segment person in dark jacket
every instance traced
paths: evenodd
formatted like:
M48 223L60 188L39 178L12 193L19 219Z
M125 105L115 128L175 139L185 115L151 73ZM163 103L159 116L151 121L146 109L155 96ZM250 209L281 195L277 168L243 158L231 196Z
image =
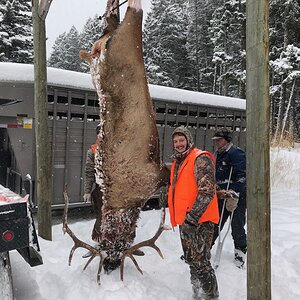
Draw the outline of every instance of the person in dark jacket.
M91 145L87 152L85 167L84 195L83 198L85 202L92 202L94 205L96 213L96 219L92 234L92 238L95 242L99 243L100 232L101 220L101 210L103 202L102 199L102 193L100 187L96 184L95 173L95 156L97 148L97 144L99 144L98 136L100 129L100 124L96 128L96 135L97 133L96 143Z
M221 128L215 132L214 138L212 138L216 146L215 156L216 160L216 183L219 189L231 189L237 193L239 197L237 204L233 204L232 202L228 203L219 197L219 212L222 212L223 205L225 205L222 219L220 224L215 227L213 240L213 244L218 236L218 227L219 225L221 231L228 217L232 217L231 227L234 244L234 262L237 267L242 268L245 263L247 248L247 241L245 229L246 215L246 159L245 152L237 146L233 145L231 132L225 128Z
M95 157L97 149L101 142L98 136L101 128L99 123L96 128L96 132L97 136L95 144L92 144L90 148L88 149L86 158L85 171L84 194L83 196L84 202L88 203L92 202L94 206L96 214L96 220L93 228L92 235L92 240L97 243L93 247L100 249L101 237L102 206L103 204L103 195L100 186L96 183L95 170ZM108 273L119 266L104 259L103 266L104 266L104 270ZM144 252L138 249L133 252L133 254L139 256L143 256ZM83 255L83 258L88 258L93 254L89 251ZM133 240L135 237L135 231L134 234Z

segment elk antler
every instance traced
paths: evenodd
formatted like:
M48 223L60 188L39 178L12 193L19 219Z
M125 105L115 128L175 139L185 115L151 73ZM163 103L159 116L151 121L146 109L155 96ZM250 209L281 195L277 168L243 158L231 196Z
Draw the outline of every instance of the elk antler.
M96 256L100 256L99 268L98 266L97 277L97 282L100 286L100 274L102 269L103 263L103 257L100 251L94 247L78 239L72 231L68 226L67 222L67 218L68 206L69 198L67 194L67 189L65 186L64 196L65 204L64 208L63 221L63 230L64 234L66 233L71 237L74 242L74 245L71 250L69 256L69 265L71 265L71 261L74 253L77 248L81 247L86 249L90 251L92 255L91 256L86 264L83 269L84 271L90 263Z
M124 251L122 256L121 258L120 275L122 282L123 280L124 266L124 262L126 257L130 257L137 269L142 275L143 273L133 255L136 250L142 247L148 246L154 248L163 259L163 255L161 251L155 244L155 242L164 230L168 230L172 229L168 226L164 224L165 220L165 208L162 208L162 211L160 224L158 229L155 235L151 238L147 240L141 242L131 247Z

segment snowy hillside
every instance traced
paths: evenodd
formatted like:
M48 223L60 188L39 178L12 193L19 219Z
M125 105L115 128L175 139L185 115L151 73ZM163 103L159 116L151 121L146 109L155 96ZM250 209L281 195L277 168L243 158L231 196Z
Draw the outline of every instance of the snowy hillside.
M98 261L93 262L86 271L82 271L85 261L81 256L85 253L84 249L76 250L71 267L68 266L68 257L72 244L71 238L62 234L62 225L54 225L53 230L53 243L40 239L40 244L44 261L44 265L33 268L29 267L17 252L11 253L15 292L18 300L97 300L184 300L191 299L191 290L188 267L180 258L182 253L177 229L173 231L164 232L157 242L165 257L163 261L152 248L143 248L146 253L145 257L137 258L144 275L139 274L130 259L126 259L124 282L120 281L118 269L109 275L101 274L101 286L96 285L96 276ZM300 223L300 151L279 150L271 150L272 166L272 180L273 186L271 195L272 215L272 300L295 300L300 299L299 283L300 273L300 237L299 233ZM216 272L218 280L221 300L241 300L246 299L246 270L237 269L233 264L233 245L230 235L225 242L220 266ZM136 241L138 242L152 236L157 229L160 219L160 211L147 211L142 213L139 222ZM94 221L80 221L70 225L71 229L81 238L85 240L89 237L93 226ZM212 249L213 257L216 249Z

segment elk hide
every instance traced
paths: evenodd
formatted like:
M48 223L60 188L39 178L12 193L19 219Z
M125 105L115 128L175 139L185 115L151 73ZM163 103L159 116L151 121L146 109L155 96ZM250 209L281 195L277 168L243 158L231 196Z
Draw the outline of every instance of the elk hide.
M120 254L131 246L135 235L136 224L141 208L152 194L162 185L161 166L159 151L159 141L155 117L147 83L142 50L142 12L140 0L129 0L124 19L120 25L117 21L116 6L118 1L108 0L106 17L107 26L102 37L95 43L91 53L82 51L80 55L90 63L93 82L99 97L101 131L98 136L100 141L95 159L96 179L103 193L102 216L99 240L101 249L107 253L106 262L112 270L119 265Z

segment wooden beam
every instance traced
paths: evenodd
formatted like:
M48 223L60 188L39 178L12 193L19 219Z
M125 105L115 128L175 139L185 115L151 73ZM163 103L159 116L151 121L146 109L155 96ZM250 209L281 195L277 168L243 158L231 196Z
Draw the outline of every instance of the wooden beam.
M52 240L52 218L51 214L52 192L52 174L51 151L51 146L49 142L48 125L48 109L47 86L46 50L46 43L45 20L39 16L39 0L32 0L33 33L34 45L34 99L35 121L36 160L36 191L38 207L38 234L45 239Z
M246 96L247 100L247 220L248 242L247 269L247 300L258 300L262 299L267 300L271 299L271 252L270 229L270 161L269 157L270 145L269 138L270 128L269 71L269 30L268 26L269 16L269 0L247 0L246 46L247 90Z

